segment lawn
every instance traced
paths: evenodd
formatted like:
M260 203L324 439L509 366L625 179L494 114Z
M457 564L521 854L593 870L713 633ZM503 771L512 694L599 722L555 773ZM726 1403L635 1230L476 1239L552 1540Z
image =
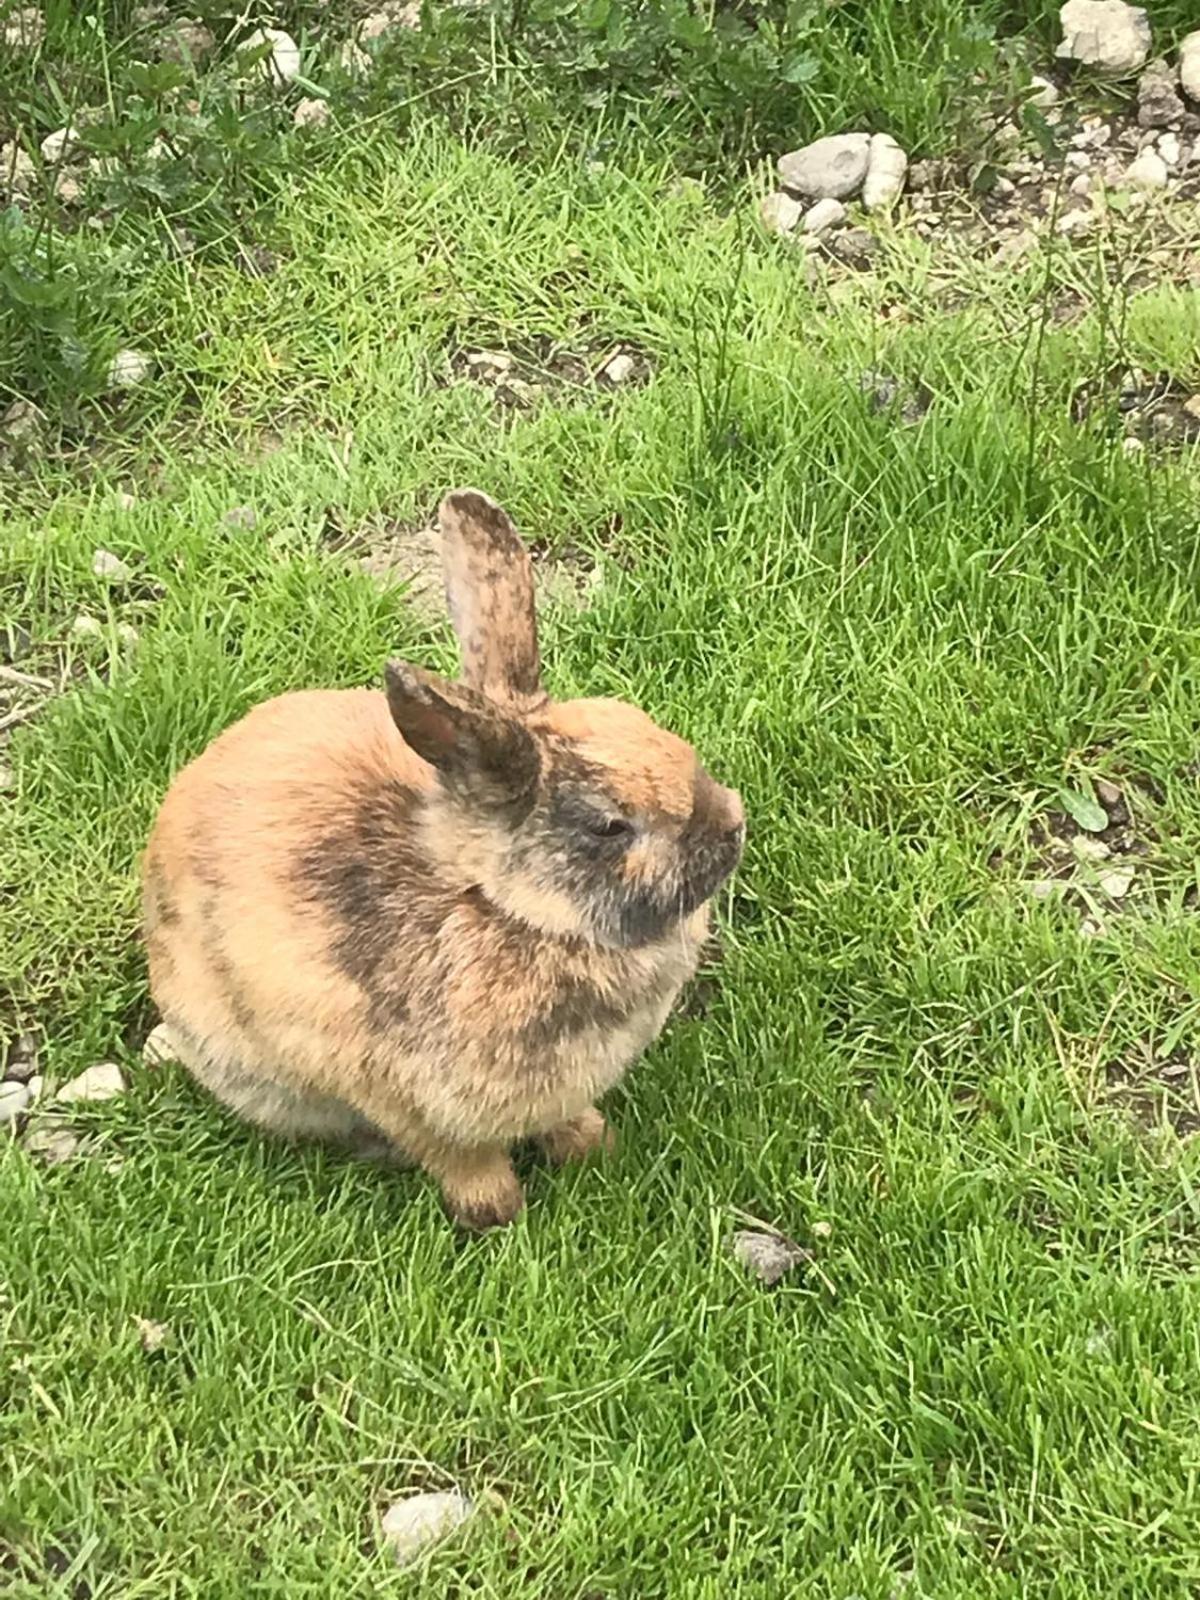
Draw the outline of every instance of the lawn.
M13 670L63 691L16 683L0 813L0 1041L34 1031L49 1089L100 1060L122 1063L129 1093L70 1113L75 1157L49 1164L19 1136L0 1141L0 1584L14 1597L467 1595L592 1600L634 1596L1182 1600L1200 1589L1200 1200L1191 1130L1198 1124L1200 574L1194 452L1123 448L1114 406L1078 404L1114 368L1133 366L1200 387L1198 299L1140 258L1136 236L1076 250L1057 240L1006 266L886 225L874 271L828 279L754 225L754 202L676 180L676 160L635 137L603 159L569 140L529 156L428 115L403 132L369 121L276 184L265 276L217 253L147 267L121 306L122 327L156 358L148 384L56 418L51 436L2 468L0 625L28 634ZM137 857L171 773L246 708L283 689L375 682L389 653L453 670L452 635L428 596L361 567L427 525L441 491L465 481L505 502L540 553L551 691L626 695L687 737L748 804L748 855L718 907L723 957L609 1103L619 1152L581 1170L529 1169L527 1212L502 1235L457 1236L428 1181L257 1137L140 1049L153 1021L137 933ZM379 1514L405 1492L453 1487L478 1502L472 1523L417 1571L396 1571L378 1536ZM729 1237L750 1218L793 1237L812 1258L769 1289L734 1260ZM1118 894L1073 821L1098 804L1133 876ZM595 376L614 349L634 355L633 377L614 388ZM94 575L98 549L125 564L117 578Z

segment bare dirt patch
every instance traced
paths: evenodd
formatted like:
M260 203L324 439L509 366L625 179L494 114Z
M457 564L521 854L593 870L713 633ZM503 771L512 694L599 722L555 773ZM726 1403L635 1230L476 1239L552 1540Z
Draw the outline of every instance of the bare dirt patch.
M1150 1039L1143 1039L1122 1054L1105 1063L1103 1097L1106 1103L1123 1112L1139 1129L1148 1134L1160 1134L1168 1130L1180 1139L1189 1138L1200 1130L1200 1062L1194 1054L1180 1045L1163 1053Z
M574 348L556 343L542 335L503 346L477 347L466 344L453 346L448 353L449 374L444 383L471 382L490 391L499 410L528 412L547 400L559 404L582 403L595 395L638 387L648 382L654 370L648 353L627 341L595 342Z

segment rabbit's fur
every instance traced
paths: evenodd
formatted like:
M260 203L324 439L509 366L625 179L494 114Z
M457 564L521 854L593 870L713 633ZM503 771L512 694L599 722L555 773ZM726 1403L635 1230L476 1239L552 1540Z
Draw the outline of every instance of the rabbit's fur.
M708 901L737 863L745 833L740 799L706 774L691 748L632 706L604 699L552 704L541 687L531 560L506 515L483 494L467 489L448 496L441 509L444 576L464 666L460 684L394 661L387 668L386 689L291 693L257 707L179 774L165 799L145 855L144 910L152 992L184 1063L201 1083L251 1122L288 1136L336 1139L363 1152L417 1162L439 1181L452 1216L476 1229L511 1221L524 1201L508 1155L513 1142L533 1136L556 1161L611 1143L596 1101L659 1032L681 986L693 972L708 926Z

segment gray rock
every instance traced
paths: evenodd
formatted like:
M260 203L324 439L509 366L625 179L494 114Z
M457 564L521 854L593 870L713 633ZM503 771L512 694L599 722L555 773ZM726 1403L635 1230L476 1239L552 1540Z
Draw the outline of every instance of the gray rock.
M1159 57L1148 64L1138 83L1138 108L1137 119L1140 126L1148 129L1167 128L1179 122L1185 114L1185 107L1177 89L1178 73Z
M239 46L239 54L256 52L266 46L268 52L257 62L257 72L276 88L288 85L301 74L301 53L294 39L284 30L271 27L261 27L254 30Z
M32 1101L28 1085L12 1081L0 1082L0 1128L15 1122L24 1112Z
M24 149L13 140L0 145L0 194L13 195L26 195L38 177L37 165Z
M200 19L183 17L168 24L155 41L154 50L160 59L183 65L203 63L216 47L216 40L210 29Z
M405 1567L412 1565L432 1546L446 1538L469 1519L474 1509L471 1501L458 1491L424 1493L408 1496L394 1503L381 1518L381 1533L398 1566Z
M6 13L0 23L0 40L11 51L32 51L42 42L45 34L45 24L42 12L36 7L19 7Z
M67 1126L46 1121L28 1131L24 1141L24 1148L28 1154L41 1160L47 1165L58 1165L70 1160L81 1151L82 1141L78 1133Z
M330 109L327 100L312 98L304 98L297 104L293 113L293 124L299 128L325 127L328 123L330 118Z
M867 174L872 139L865 133L852 133L822 138L799 150L784 155L778 162L778 172L782 186L793 193L814 199L829 198L846 199L857 192Z
M838 260L856 270L867 270L872 266L879 251L879 242L869 230L862 228L849 228L829 235L824 247Z
M755 1230L740 1230L733 1235L731 1242L733 1254L740 1264L767 1286L773 1286L787 1273L811 1259L811 1253L792 1240L781 1234Z
M92 560L92 572L96 577L109 581L121 583L128 582L132 576L131 570L126 563L113 553L101 548L94 552Z
M1118 0L1066 0L1059 11L1063 38L1056 52L1059 58L1073 61L1112 76L1126 76L1138 70L1148 58L1152 40L1151 27L1145 10Z
M803 216L803 228L806 234L821 234L840 226L846 221L847 213L845 205L839 200L832 198L826 198L816 202Z
M1031 92L1026 103L1040 110L1046 110L1056 106L1060 97L1060 92L1056 84L1045 75L1033 74L1030 84Z

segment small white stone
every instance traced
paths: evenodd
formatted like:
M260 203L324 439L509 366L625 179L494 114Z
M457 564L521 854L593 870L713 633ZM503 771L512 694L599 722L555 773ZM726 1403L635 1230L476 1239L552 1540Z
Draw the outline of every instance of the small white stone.
M1016 193L1017 185L1007 176L1000 174L995 179L992 186L992 193L996 198L1007 199Z
M903 192L908 166L908 155L890 134L874 134L871 139L867 172L862 185L862 203L868 211L886 209L892 206Z
M840 200L830 197L817 201L803 216L803 229L806 234L818 235L840 226L847 220L847 209Z
M138 386L149 378L153 370L153 360L143 352L133 349L121 349L116 352L108 368L107 381L109 388L132 388Z
M58 1165L71 1159L81 1150L81 1137L70 1128L47 1124L33 1127L25 1136L24 1145L27 1154L40 1158L47 1165Z
M1185 94L1194 101L1200 102L1200 29L1187 35L1182 41L1179 47L1179 65L1180 81Z
M128 512L135 508L137 501L135 496L127 491L117 491L113 498L113 507L120 512Z
M127 582L132 576L131 570L123 560L110 551L98 548L93 554L91 569L96 577L115 582Z
M1034 74L1031 79L1031 92L1026 102L1038 109L1048 109L1056 105L1060 97L1058 88L1053 81L1043 75Z
M130 623L122 621L116 624L115 633L118 642L127 649L133 648L139 641L139 635L137 629Z
M1092 863L1108 859L1111 855L1111 849L1104 840L1085 834L1075 835L1071 842L1072 851L1078 860Z
M375 40L395 28L418 30L421 24L421 0L392 0L392 2L366 17L358 30L360 39L368 41Z
M605 364L601 370L601 376L614 387L623 385L635 374L636 362L633 356L626 352L622 351L613 355Z
M328 102L322 99L304 98L297 104L293 113L293 122L297 128L319 128L327 125L330 118L330 110Z
M1049 878L1028 881L1027 888L1030 895L1034 900L1042 902L1061 896L1064 890L1064 885L1061 880Z
M37 165L24 149L13 140L0 145L0 193L26 194L38 175Z
M26 1086L29 1093L29 1104L31 1108L40 1100L44 1087L44 1077L38 1073L29 1078Z
M752 1229L735 1232L730 1243L735 1259L768 1287L778 1283L783 1276L811 1259L809 1252L788 1237L775 1233Z
M81 184L73 174L66 170L59 170L55 176L53 191L55 196L63 205L68 206L77 204L81 198L83 192Z
M1174 168L1180 164L1182 156L1182 146L1178 134L1169 131L1162 134L1157 141L1157 151L1168 168Z
M1086 151L1073 149L1066 152L1064 159L1064 163L1068 168L1077 172L1091 170L1091 157Z
M440 1493L434 1492L413 1495L397 1501L387 1510L381 1521L381 1533L398 1566L405 1567L413 1564L434 1544L446 1538L469 1519L473 1510L472 1502L458 1491Z
M0 793L7 792L15 786L15 774L11 766L4 760L0 758Z
M261 26L239 44L239 52L248 52L269 44L270 49L258 64L257 70L270 82L277 86L291 84L301 73L301 57L299 49L293 38L284 30Z
M344 42L339 55L340 64L345 71L356 76L364 75L369 72L373 64L371 57L356 40L349 39Z
M1066 0L1059 11L1063 39L1056 52L1059 58L1075 61L1113 76L1123 76L1139 70L1149 56L1152 38L1150 24L1145 10L1118 0Z
M160 1022L148 1036L143 1046L142 1057L144 1063L149 1069L177 1062L179 1057L169 1025Z
M0 1084L0 1127L15 1122L27 1109L32 1101L28 1084L6 1081Z
M1144 453L1145 447L1144 442L1139 438L1131 436L1123 439L1121 443L1121 449L1123 454L1128 457L1138 456Z
M1143 189L1160 189L1166 187L1169 179L1167 164L1157 150L1148 147L1126 168L1125 181Z
M1101 922L1089 917L1083 919L1080 924L1080 935L1088 939L1096 939L1104 936L1105 930Z
M1084 232L1094 224L1095 219L1091 209L1076 208L1060 216L1057 223L1056 230L1061 236L1068 237Z
M764 197L759 208L761 221L769 232L783 236L793 232L800 220L803 210L803 203L784 191L776 191Z
M88 1068L61 1088L56 1097L57 1102L67 1104L71 1103L104 1101L119 1096L125 1092L126 1086L120 1067L114 1063L100 1063Z
M1128 893L1135 879L1135 868L1128 866L1114 868L1102 874L1099 879L1099 887L1110 899L1123 899Z
M1093 181L1090 174L1084 172L1079 174L1070 182L1069 189L1070 194L1077 198L1086 198L1090 195Z
M43 160L49 165L54 165L61 161L70 149L76 144L78 136L76 130L69 125L52 132L44 137L40 145Z
M90 615L81 613L74 618L70 628L70 635L77 639L97 639L103 637L104 629L100 620ZM97 551L98 555L107 553Z
M20 7L7 13L0 21L0 39L6 47L14 51L30 51L43 42L45 31L44 17L37 7Z

